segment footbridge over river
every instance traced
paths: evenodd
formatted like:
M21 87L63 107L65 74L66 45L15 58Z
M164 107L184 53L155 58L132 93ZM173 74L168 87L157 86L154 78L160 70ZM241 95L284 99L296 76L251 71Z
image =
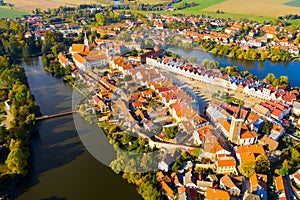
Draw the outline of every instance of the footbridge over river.
M78 112L73 110L72 111L68 111L55 114L48 115L44 115L36 118L37 122L38 121L49 119L63 116L72 114Z

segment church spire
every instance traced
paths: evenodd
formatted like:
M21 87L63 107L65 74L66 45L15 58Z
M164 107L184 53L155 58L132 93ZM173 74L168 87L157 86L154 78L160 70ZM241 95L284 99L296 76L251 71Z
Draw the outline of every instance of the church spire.
M86 31L85 31L84 44L87 48L88 47L90 46L89 41L87 37Z

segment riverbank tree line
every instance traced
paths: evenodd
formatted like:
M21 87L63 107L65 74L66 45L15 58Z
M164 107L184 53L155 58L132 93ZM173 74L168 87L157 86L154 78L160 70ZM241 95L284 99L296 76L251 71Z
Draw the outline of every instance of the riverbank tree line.
M36 121L36 116L40 116L40 110L38 105L34 103L34 97L30 91L24 69L17 65L12 65L7 57L0 56L0 82L4 84L7 88L5 89L6 97L5 99L0 99L3 101L8 99L12 102L10 110L11 117L7 116L8 123L7 127L3 126L0 127L0 150L1 154L0 159L0 195L4 196L8 194L12 188L18 177L21 177L27 174L28 170L29 149L30 145L30 138L38 132Z

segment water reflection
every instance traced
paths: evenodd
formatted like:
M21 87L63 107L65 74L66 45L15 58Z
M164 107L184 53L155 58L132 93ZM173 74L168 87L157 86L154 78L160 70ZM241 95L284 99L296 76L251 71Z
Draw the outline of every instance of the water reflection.
M222 56L213 55L210 53L199 50L184 50L178 47L170 47L169 50L186 57L187 59L190 57L197 57L198 59L197 63L201 63L202 59L206 58L209 59L213 59L219 62L222 67L231 66L238 66L242 70L247 70L260 78L264 78L268 73L273 73L277 77L284 75L289 77L289 80L292 86L300 86L300 80L298 76L300 73L300 61L294 62L271 62L269 59L263 62L259 61L253 61L236 59Z

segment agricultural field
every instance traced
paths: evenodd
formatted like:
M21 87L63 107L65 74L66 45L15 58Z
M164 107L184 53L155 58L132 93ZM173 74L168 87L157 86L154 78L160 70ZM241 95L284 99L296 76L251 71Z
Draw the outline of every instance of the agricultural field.
M14 19L14 18L29 14L30 13L22 11L9 8L5 7L0 7L0 19L5 18L10 18Z
M184 2L188 3L193 2L200 4L198 6L190 7L192 8L187 8L183 10L180 10L186 12L186 11L191 12L199 11L199 10L212 6L216 4L218 4L225 1L226 0L184 0L175 4L173 4L173 7L178 7L178 5L182 4Z
M5 2L10 3L12 3L16 9L25 11L30 12L36 8L40 8L42 10L46 10L49 8L56 8L60 6L74 6L82 4L96 3L96 0L37 0L39 1L31 0L8 0Z
M299 14L300 12L300 7L286 5L292 2L293 2L293 0L254 0L249 1L239 0L227 0L223 2L209 7L204 9L203 11L215 12L218 10L220 10L226 13L233 13L243 15L263 16L276 17L281 16L289 14ZM293 3L296 5L300 6L300 1L294 1L298 4Z
M170 0L137 0L137 2L151 4L156 4L170 2Z
M245 2L245 0L184 0L180 2L173 5L173 7L177 7L183 2L190 2L194 1L200 5L180 10L170 11L171 12L163 11L158 13L165 14L174 14L179 13L187 15L199 15L203 14L215 18L231 19L238 20L243 19L247 19L259 22L269 21L275 19L279 16L290 14L300 14L300 0L253 0ZM288 21L294 25L297 25L299 21L297 20ZM217 10L225 12L223 13L216 13ZM143 13L148 13L150 12L137 11Z
M289 6L300 7L300 1L298 0L292 0L294 1L286 2L285 5Z

